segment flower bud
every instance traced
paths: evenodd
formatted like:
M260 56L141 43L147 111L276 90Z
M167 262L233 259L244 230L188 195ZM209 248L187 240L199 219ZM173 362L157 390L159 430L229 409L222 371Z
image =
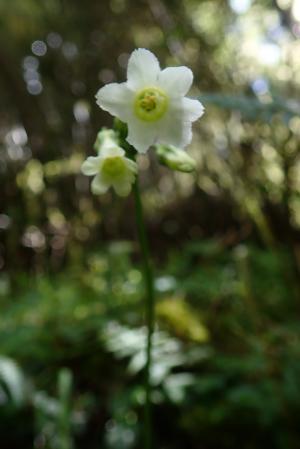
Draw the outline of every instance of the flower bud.
M156 152L158 156L160 163L166 166L175 171L185 172L188 173L194 171L196 167L196 161L190 157L185 151L174 146L156 145Z
M103 128L98 132L97 137L94 146L94 148L97 152L99 154L103 148L107 148L107 147L119 145L119 141L117 133L114 130L110 129Z

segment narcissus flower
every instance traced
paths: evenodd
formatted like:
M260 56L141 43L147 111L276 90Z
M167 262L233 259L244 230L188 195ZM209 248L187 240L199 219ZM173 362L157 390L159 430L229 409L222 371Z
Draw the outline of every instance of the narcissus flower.
M88 157L87 159L82 165L81 169L82 173L88 176L95 176L91 184L91 189L94 194L104 194L111 186L119 196L126 196L129 194L137 172L137 164L133 161L125 157L125 151L117 145L113 145L109 146L104 146L97 157Z
M128 125L128 133L127 140L139 153L144 153L155 143L175 146L183 149L192 139L191 123L199 119L205 110L199 101L184 97L192 85L193 77L192 71L186 67L171 67L161 70L157 58L149 51L145 49L137 49L131 55L128 63L127 76L127 82L109 84L100 89L96 96L97 102L100 107L117 117Z

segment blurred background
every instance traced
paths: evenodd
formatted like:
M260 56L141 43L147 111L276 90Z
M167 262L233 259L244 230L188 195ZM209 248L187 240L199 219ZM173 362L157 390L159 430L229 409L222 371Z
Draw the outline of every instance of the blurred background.
M144 341L143 286L132 198L120 199L110 193L100 197L91 196L88 178L80 174L80 165L87 155L93 155L93 144L100 127L112 125L112 118L95 106L95 92L106 83L125 80L127 60L134 47L146 47L157 55L163 66L188 65L196 77L191 95L202 100L207 112L194 127L194 140L187 152L198 161L196 174L174 173L160 166L152 152L139 158L144 203L155 274L157 329L155 334L153 366L155 446L160 449L299 449L300 433L300 141L300 0L84 0L0 0L0 171L1 187L0 220L0 427L1 449L142 449Z

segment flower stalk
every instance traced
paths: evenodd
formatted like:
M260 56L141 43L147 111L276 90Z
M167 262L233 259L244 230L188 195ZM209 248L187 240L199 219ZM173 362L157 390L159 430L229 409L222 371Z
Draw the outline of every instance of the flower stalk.
M145 313L147 330L145 376L145 398L144 449L152 449L153 445L151 401L152 385L151 381L152 347L155 319L155 299L153 277L149 254L149 246L145 226L136 159L137 153L146 153L150 147L156 145L156 152L160 162L175 171L192 172L195 168L195 161L182 150L192 141L192 123L203 115L204 107L199 101L186 97L193 80L193 72L186 67L171 67L161 70L158 60L149 50L140 48L132 52L128 62L126 82L109 84L101 88L96 95L97 105L115 117L114 130L103 129L98 133L94 148L98 155L88 157L81 166L82 174L95 177L91 184L91 191L97 195L106 193L112 187L116 194L123 197L128 196L133 187L137 228L142 257L146 295L146 308Z
M147 333L145 351L146 361L145 366L144 389L145 393L144 426L144 449L152 449L153 442L152 433L152 412L151 395L152 391L151 378L152 354L152 348L155 319L155 300L153 276L150 258L149 246L145 224L142 200L138 174L133 185L133 192L135 203L135 214L137 229L139 243L143 264L143 270L146 298L145 309L145 317ZM125 149L127 157L135 161L137 153L136 149L127 143L126 139L128 131L126 124L116 119L114 123L114 130L118 135L121 146Z
M151 379L152 351L152 343L155 319L155 298L154 291L153 276L150 262L149 247L145 226L143 210L138 177L137 177L133 186L133 190L135 201L136 221L137 225L138 235L143 262L144 279L146 292L146 309L145 313L146 317L147 334L146 351L145 380L145 417L144 434L145 440L144 445L145 449L152 449L152 424L151 401L151 394L152 390Z

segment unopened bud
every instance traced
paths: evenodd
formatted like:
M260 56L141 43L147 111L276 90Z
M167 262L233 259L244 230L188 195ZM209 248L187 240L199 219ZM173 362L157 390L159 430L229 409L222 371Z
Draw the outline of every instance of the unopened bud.
M98 155L104 147L113 146L119 145L119 141L117 133L114 130L110 129L103 128L98 132L97 137L94 145L94 149L97 151Z
M196 161L190 157L185 151L174 146L156 145L156 152L158 156L160 163L166 166L175 171L185 172L188 173L194 171L196 167Z

